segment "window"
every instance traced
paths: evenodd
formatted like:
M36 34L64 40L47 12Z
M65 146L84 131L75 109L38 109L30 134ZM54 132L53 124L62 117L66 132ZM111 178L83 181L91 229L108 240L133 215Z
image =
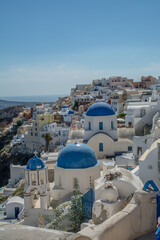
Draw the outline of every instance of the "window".
M38 133L35 133L35 136L38 136Z
M142 147L137 147L137 155L140 157L142 154Z
M103 122L99 122L99 130L103 130Z
M132 146L128 146L128 151L132 151Z
M33 136L33 133L31 131L31 136Z
M153 169L152 165L148 165L147 167L149 170Z
M99 143L99 152L103 152L103 143Z
M111 129L114 129L114 124L112 120L111 123Z
M37 128L35 128L35 131L37 131Z
M89 122L89 130L91 130L91 122Z

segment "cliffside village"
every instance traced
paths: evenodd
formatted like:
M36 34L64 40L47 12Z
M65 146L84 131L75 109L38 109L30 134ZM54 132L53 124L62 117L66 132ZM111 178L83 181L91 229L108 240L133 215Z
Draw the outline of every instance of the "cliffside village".
M156 230L156 209L157 205L156 196L160 188L160 78L149 77L142 77L139 83L125 77L112 77L93 80L91 84L80 84L71 89L70 96L60 97L56 103L52 104L40 103L31 108L20 108L19 114L5 131L10 131L18 121L22 121L16 134L10 143L10 147L14 153L29 153L34 155L25 166L10 164L10 178L7 185L0 188L0 196L9 196L0 205L0 225L4 223L5 235L12 236L12 228L16 229L17 236L23 232L27 240L27 229L29 229L32 235L38 234L40 239L46 236L50 239L97 239L118 240L136 239L140 236ZM86 214L85 220L81 225L79 230L73 233L71 226L71 220L67 218L73 199L73 193L77 184L85 205L84 210ZM10 196L24 184L23 196ZM60 213L63 217L59 223L56 222L55 209L61 209ZM53 202L58 202L53 211ZM3 234L0 226L0 239ZM53 224L55 230L49 230Z

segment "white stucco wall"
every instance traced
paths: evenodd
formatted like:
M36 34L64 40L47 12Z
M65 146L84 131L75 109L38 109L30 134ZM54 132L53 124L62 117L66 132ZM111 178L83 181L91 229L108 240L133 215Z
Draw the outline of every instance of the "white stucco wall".
M10 171L11 185L14 186L20 179L24 178L24 172L25 166L16 165L10 164Z
M133 141L133 152L135 156L137 155L138 157L142 157L140 156L147 150L147 140L149 137L149 135L144 135L146 136L134 136ZM142 154L140 155L139 156L138 153L138 148L141 149L142 149ZM139 153L140 154L140 152Z
M85 131L84 140L88 141L91 137L97 133L107 133L113 140L117 140L118 137L117 132L117 120L116 115L112 115L110 116L86 116L85 119ZM103 122L103 130L99 130L99 122ZM113 120L113 130L111 127L111 123ZM89 121L91 124L91 129L89 129Z
M143 185L143 184L140 179L131 172L128 170L121 168L115 167L115 168L108 170L105 174L95 181L95 200L102 199L103 192L105 188L105 184L110 183L118 190L119 198L127 198L132 194L138 189L142 189ZM106 176L109 177L111 176L111 180L106 180ZM119 176L119 172L121 176L117 177L113 177L118 174Z
M119 211L122 210L122 209L124 205L124 200L119 200L115 202L109 203L111 202L105 202L100 200L96 200L98 201L95 201L93 206L92 213L92 219L95 224L99 224L103 222L105 220L109 218L115 214Z
M22 198L18 197L14 197L10 199L11 201L12 202L8 201L8 203L6 205L6 212L7 218L12 219L16 218L15 217L15 208L19 208L19 213L20 213L24 206L24 200Z
M159 153L159 148L160 140L158 140L154 142L149 149L146 150L139 160L139 174L140 178L144 184L149 180L153 180L158 187L160 188L159 168L159 156L158 151Z
M91 137L87 143L95 152L98 159L102 159L107 157L109 156L113 156L116 154L114 153L124 152L128 152L128 147L131 146L132 148L132 141L128 139L118 139L118 141L113 141L113 139L107 135L103 133L99 133L92 137ZM99 143L103 143L103 151L99 151Z
M55 185L52 192L53 192L53 198L56 198L60 192L61 196L62 196L67 194L73 192L74 182L74 178L77 178L81 193L84 193L91 188L94 184L94 180L100 177L100 167L98 163L96 166L88 168L82 169L66 169L55 166L55 171L54 169L55 177Z
M119 156L116 156L116 160L115 161L116 165L123 166L127 166L136 167L135 161L133 157L133 154L129 153L130 154L126 153L128 154L123 154Z
M115 153L115 143L112 138L107 135L103 133L99 133L97 134L88 140L87 145L91 147L95 152L98 159L102 159L106 157L107 156L113 156ZM99 143L103 143L103 150L101 153L99 150Z
M136 102L132 103L129 103L127 107L127 114L125 119L126 123L126 126L129 126L129 122L131 122L134 127L135 123L134 119L137 118L141 119L142 118L146 115L150 113L153 109L159 109L159 107L158 107L156 102ZM143 116L143 112L145 113Z
M132 152L132 150L128 150L128 147L132 147L132 141L126 138L119 138L118 141L115 142L115 151L116 153L121 152Z
M92 214L93 212L92 219L95 224L99 224L106 220L119 211L123 209L128 200L127 199L131 198L133 193L138 189L142 189L143 185L140 179L133 175L130 171L124 170L125 169L115 167L114 169L109 170L101 177L95 181L95 198L96 200L93 207Z

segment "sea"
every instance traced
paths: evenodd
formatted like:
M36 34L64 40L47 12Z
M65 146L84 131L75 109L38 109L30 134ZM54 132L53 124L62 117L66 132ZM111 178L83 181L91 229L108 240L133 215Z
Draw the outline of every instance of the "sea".
M1 101L2 100L12 101L21 102L45 102L43 103L48 102L56 102L58 99L58 97L62 97L66 95L62 94L58 94L60 95L42 95L26 96L4 96L2 97L0 96Z

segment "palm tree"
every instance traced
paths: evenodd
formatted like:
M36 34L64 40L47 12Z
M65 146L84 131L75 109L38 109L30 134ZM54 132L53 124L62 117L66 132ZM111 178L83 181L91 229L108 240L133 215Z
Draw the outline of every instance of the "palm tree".
M52 141L52 137L51 137L50 133L46 133L42 135L42 138L44 138L46 143L46 148L48 152L48 147L50 142Z

